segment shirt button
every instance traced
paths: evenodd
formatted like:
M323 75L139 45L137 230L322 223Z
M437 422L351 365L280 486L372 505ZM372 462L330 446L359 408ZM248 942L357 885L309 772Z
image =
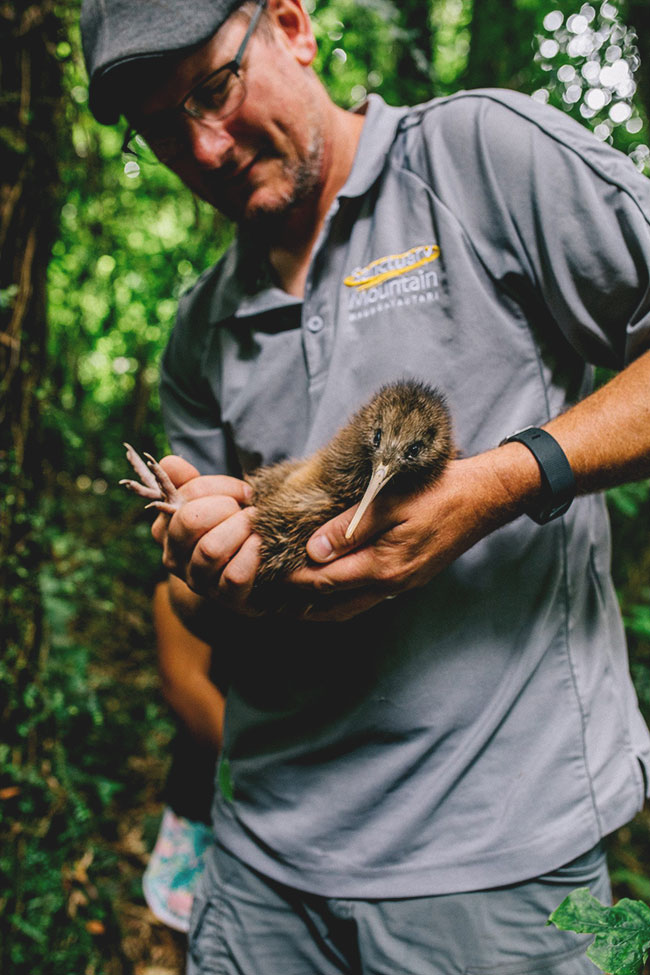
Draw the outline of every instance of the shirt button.
M319 332L324 326L324 321L322 317L318 315L312 315L307 321L307 327L310 332L315 333Z

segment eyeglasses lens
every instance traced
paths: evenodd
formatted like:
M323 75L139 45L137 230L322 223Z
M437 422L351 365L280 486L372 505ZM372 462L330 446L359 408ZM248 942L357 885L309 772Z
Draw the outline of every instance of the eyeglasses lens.
M226 67L209 76L203 83L189 94L183 104L183 110L193 118L204 118L221 119L233 113L243 102L245 95L245 89L239 74L230 67Z
M246 94L245 86L239 75L228 66L209 76L204 83L191 92L183 103L183 113L191 118L205 121L220 120L234 113L244 101ZM164 125L144 129L133 133L124 146L125 151L143 161L168 163L181 153L185 142L183 115L179 114L173 119L168 119Z

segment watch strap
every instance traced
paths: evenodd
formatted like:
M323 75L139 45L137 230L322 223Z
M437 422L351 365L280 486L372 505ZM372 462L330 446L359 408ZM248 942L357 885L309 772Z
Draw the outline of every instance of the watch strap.
M568 509L576 494L575 479L567 457L555 438L546 431L536 427L528 427L505 438L501 443L519 442L526 446L533 454L539 466L542 483L542 491L538 505L526 512L536 523L542 525L564 514Z

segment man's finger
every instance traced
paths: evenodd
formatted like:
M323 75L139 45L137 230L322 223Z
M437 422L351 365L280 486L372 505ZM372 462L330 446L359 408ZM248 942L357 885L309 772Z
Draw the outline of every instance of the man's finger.
M158 462L177 488L181 486L191 479L199 476L199 471L190 463L177 455L167 455Z
M334 561L325 565L300 568L290 574L288 581L301 588L311 588L319 592L327 592L334 589L357 589L377 584L380 577L378 561L375 548L368 546L341 556Z
M151 530L152 535L157 544L162 547L165 543L167 535L167 531L171 516L170 514L163 512L159 512L152 525Z
M357 510L358 505L345 511L318 529L307 542L307 553L312 560L319 563L331 562L367 543L379 533L384 532L395 523L394 518L390 518L382 499L378 497L371 505L349 538L345 536Z
M239 551L251 535L250 515L248 510L237 510L237 511L201 536L194 547L187 571L188 584L194 591L204 593L216 586L219 575L232 558L236 558Z
M186 503L172 516L168 530L170 544L188 552L192 549L203 535L242 510L236 501L231 497L219 494L198 497Z
M260 562L260 539L258 535L251 534L227 564L219 579L218 589L220 593L226 600L227 604L237 611L250 615L254 613L247 604L252 590Z
M226 475L200 475L199 471L191 464L177 455L169 455L163 457L159 464L172 481L176 488L183 488L182 493L184 501L208 494L224 494L234 498L241 504L248 504L252 497L252 488L244 480Z
M182 485L181 495L185 501L207 496L224 495L232 498L242 505L250 504L252 496L252 488L243 480L225 475L205 475L191 478Z

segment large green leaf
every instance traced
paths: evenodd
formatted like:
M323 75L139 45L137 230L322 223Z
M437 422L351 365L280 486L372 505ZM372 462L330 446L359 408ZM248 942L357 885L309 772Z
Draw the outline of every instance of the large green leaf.
M587 888L579 888L571 893L550 916L549 921L562 930L570 930L579 933L594 933L596 937L587 951L588 957L603 971L611 975L640 975L650 950L650 907L643 902L629 899L622 899L613 907L605 906L592 896Z

